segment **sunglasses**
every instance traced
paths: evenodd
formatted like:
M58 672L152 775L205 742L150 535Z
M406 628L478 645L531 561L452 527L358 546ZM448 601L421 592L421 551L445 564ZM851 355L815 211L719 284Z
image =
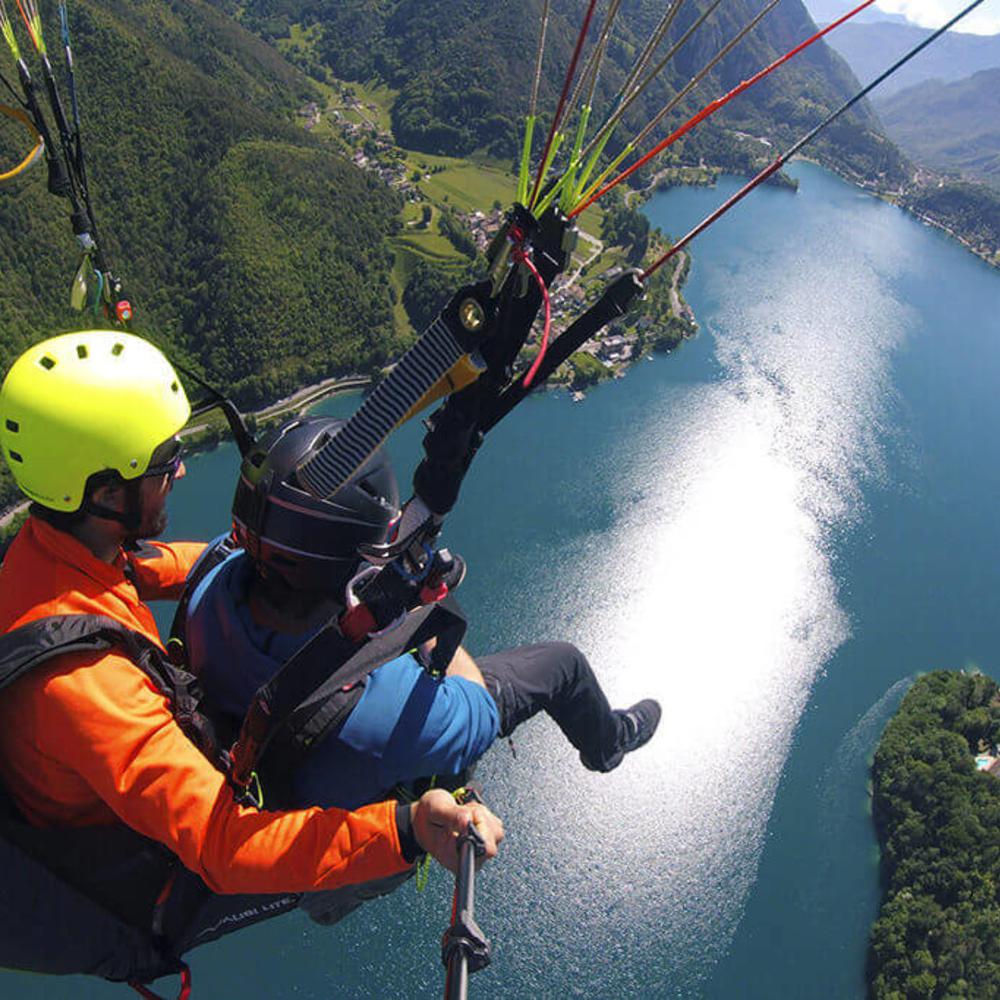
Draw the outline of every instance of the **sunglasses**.
M167 476L172 481L177 475L183 462L183 448L178 441L170 458L156 464L151 464L143 474L143 478L150 477Z

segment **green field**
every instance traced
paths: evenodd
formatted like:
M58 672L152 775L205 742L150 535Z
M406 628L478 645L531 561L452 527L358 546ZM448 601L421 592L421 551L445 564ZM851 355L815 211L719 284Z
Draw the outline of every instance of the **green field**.
M621 248L614 248L606 250L582 272L582 278L596 277L602 274L607 270L617 264L622 263L622 252Z
M515 193L516 182L513 176L493 166L474 164L461 160L451 160L443 172L431 174L429 179L420 182L420 190L434 202L446 202L462 212L482 211L489 212L496 201L506 206L511 202ZM411 162L416 159L427 162L432 158L418 154L409 158ZM435 156L434 160L445 160Z
M448 240L437 232L435 227L424 231L410 230L405 231L400 235L392 238L391 242L398 251L408 252L440 263L459 262L463 259Z
M507 207L512 203L517 183L509 163L477 155L463 159L402 149L408 177L419 171L420 179L415 184L425 201L421 202L405 201L400 214L402 229L389 242L394 254L391 282L396 294L393 312L397 332L403 336L410 335L412 328L402 302L402 294L416 261L424 259L441 268L458 270L466 260L438 230L438 219L442 210L454 209L462 213L491 212L496 204ZM343 137L331 114L337 109L346 121L374 123L382 132L391 132L391 114L398 92L376 79L363 82L338 80L331 77L326 82L314 81L322 93L326 107L320 122L313 130L313 135L350 153L352 143ZM313 47L312 32L299 27L292 30L291 37L281 43L282 50L308 57ZM595 236L600 236L603 211L595 205L586 211L578 221L582 229ZM621 254L605 253L590 273L599 273L616 261ZM346 87L363 106L359 112L348 109L343 95ZM591 254L590 244L582 243L574 256L574 266ZM433 212L427 226L421 226L424 206L429 204Z
M364 105L363 116L365 121L374 121L379 127L381 131L387 132L391 131L391 109L398 95L398 91L391 88L379 80L371 80L364 83L354 82L341 84L352 89L357 99ZM354 117L350 120L359 121L358 113L345 111L345 115Z
M412 325L402 303L402 294L415 264L420 259L426 260L443 269L458 269L467 260L457 252L449 241L437 232L435 216L427 230L404 229L401 234L389 240L394 252L394 261L391 279L397 294L393 312L396 330L399 335L406 336L412 332Z
M516 189L516 180L509 163L474 154L470 159L462 159L403 149L408 175L418 170L424 178L418 184L420 191L435 207L446 204L462 212L490 211L497 202L504 206L511 205ZM399 93L376 78L365 82L331 80L328 85L320 85L329 102L327 112L314 133L322 137L337 133L331 122L329 111L337 107L348 121L359 122L362 116L345 108L341 89L348 86L363 105L363 120L376 122L383 131L391 131L391 109ZM592 206L580 217L581 228L599 237L603 211L597 206ZM288 48L309 46L309 32L298 27L284 44ZM404 224L420 217L408 206L403 215ZM429 228L436 232L436 214Z

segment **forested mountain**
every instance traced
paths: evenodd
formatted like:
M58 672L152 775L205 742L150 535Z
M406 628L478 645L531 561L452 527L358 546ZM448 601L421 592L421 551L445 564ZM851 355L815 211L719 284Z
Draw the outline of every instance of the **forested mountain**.
M993 763L1000 734L1000 700L996 683L985 675L938 672L921 677L913 686L881 738L873 764L873 813L879 837L885 896L872 932L869 971L870 996L876 1000L918 997L990 1000L1000 995L1000 909L997 897L1000 865L1000 764L977 772L974 755L981 754L984 767Z
M876 104L877 111L891 138L912 158L940 170L954 172L1000 187L1000 66L952 83L930 80L900 92Z
M341 158L329 154L293 123L293 110L315 94L315 85L265 43L203 0L78 0L70 10L92 190L108 255L135 306L134 330L151 336L186 361L203 364L210 375L248 401L264 400L321 375L379 364L395 352L388 275L391 259L383 238L397 226L398 196ZM69 206L46 193L44 167L0 188L0 234L5 273L0 295L0 363L5 367L24 346L44 334L84 325L67 303L77 252L68 219ZM0 131L5 162L12 160L16 131Z
M387 238L399 228L400 198L371 172L360 173L330 145L312 137L295 122L294 111L311 98L324 103L321 78L380 78L393 86L391 113L396 142L420 150L460 153L487 151L506 159L516 154L530 87L541 0L159 0L79 0L71 10L91 179L106 247L136 306L135 327L233 388L244 402L263 402L309 379L380 364L397 351ZM6 272L0 295L0 362L5 363L40 333L80 324L65 300L77 253L64 205L46 194L42 169L0 189L0 228ZM719 121L697 130L677 148L672 160L751 170L840 102L856 85L844 62L820 42L728 107ZM784 0L706 79L661 129L745 78L813 29L799 0ZM714 11L632 113L620 136L634 132L761 8L746 0L731 0ZM894 146L883 137L865 105L829 130L817 154L843 171L889 187L900 183L908 169ZM664 8L662 0L624 0L601 79L597 111L606 106ZM539 104L551 114L584 8L577 0L554 0ZM310 47L293 49L317 79L296 68L270 43L307 36ZM689 0L660 51L685 30L709 0ZM11 159L15 132L0 129L0 153Z
M292 112L306 100L318 97L317 85L268 43L308 24L319 25L315 57L343 78L378 73L400 90L391 108L397 141L412 148L466 153L481 148L507 157L515 153L531 79L541 0L240 0L79 0L71 11L91 180L107 250L136 306L135 326L238 390L243 400L263 401L307 378L380 363L394 351L387 235L395 229L399 198L370 173L364 175L295 125ZM7 274L0 296L0 362L5 364L39 333L80 323L65 302L76 253L65 205L46 195L41 169L0 190L0 231ZM746 170L772 152L753 135L779 143L816 120L854 86L850 72L819 44L732 106L724 125L696 131L680 155ZM709 77L682 108L686 111L744 78L811 30L811 21L798 0L785 0ZM630 120L634 129L753 16L749 0L733 0L712 14ZM845 169L893 177L900 172L900 159L865 110L833 131L824 152ZM664 7L658 0L625 0L601 84L600 99L607 103ZM572 0L555 0L540 103L551 112L569 57L583 7ZM685 5L672 32L674 39L690 24L703 0ZM15 132L0 130L0 153L13 157Z
M339 77L360 80L377 73L400 91L393 108L393 127L398 141L413 148L463 155L480 148L504 157L515 155L531 86L541 0L375 0L213 0L266 38L281 39L303 24L317 27L316 57ZM679 149L686 163L702 158L741 169L768 154L767 147L733 136L734 130L782 144L817 121L856 88L851 73L836 55L819 43L731 105L720 118L692 134ZM799 0L785 0L712 72L664 126L677 123L713 97L737 84L815 29ZM621 136L635 131L755 14L761 6L743 0L722 4L683 48L661 80L636 105ZM873 115L864 107L831 130L816 150L847 173L898 180L903 166L895 149L883 139ZM599 101L604 108L665 8L658 0L624 0L599 87ZM569 0L554 0L539 106L552 113L584 7ZM683 7L667 39L677 40L707 5L707 0L697 0Z
M1000 35L985 36L949 31L911 61L872 94L876 104L888 96L927 80L935 79L947 82L962 79L982 70L1000 67ZM864 24L851 22L829 34L830 44L847 62L859 80L865 84L908 50L929 36L932 30L911 25L887 23Z

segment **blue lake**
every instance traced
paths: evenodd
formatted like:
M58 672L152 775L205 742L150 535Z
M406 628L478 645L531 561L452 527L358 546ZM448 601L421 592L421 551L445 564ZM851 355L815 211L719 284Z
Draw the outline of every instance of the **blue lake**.
M589 774L548 719L535 720L485 758L480 775L509 832L502 858L480 878L477 918L494 941L494 965L473 979L470 995L485 998L862 998L866 937L878 903L877 855L866 790L868 757L908 682L922 670L973 666L1000 676L1000 522L996 504L1000 483L1000 273L897 210L804 163L792 166L801 190L762 189L696 241L687 295L701 325L699 338L589 393L581 405L559 392L530 400L490 435L448 526L447 543L471 563L461 597L472 617L472 652L546 638L571 638L587 652L618 705L652 694L664 704L664 723L654 742L609 776ZM450 911L449 881L438 871L420 896L409 886L327 931L293 915L191 955L197 997L393 998L437 996L443 984L437 948ZM237 465L231 447L194 459L174 495L171 537L204 537L225 528ZM651 222L678 236L737 188L726 178L715 189L678 189L648 203ZM122 987L2 974L0 990L23 997L121 998ZM404 479L419 454L420 427L407 426L390 448ZM321 409L347 415L359 402L357 395L329 401Z

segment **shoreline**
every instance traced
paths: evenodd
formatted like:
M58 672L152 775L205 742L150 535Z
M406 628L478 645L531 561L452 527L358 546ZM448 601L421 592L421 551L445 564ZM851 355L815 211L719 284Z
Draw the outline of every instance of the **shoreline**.
M364 389L373 383L372 376L353 374L328 377L302 387L294 392L244 416L253 417L258 423L271 421L294 411L300 411L342 392ZM940 230L990 267L1000 271L1000 261L991 258L971 245L959 234L940 222L912 211L899 203L891 192L887 192L809 156L797 155L796 159L815 164L862 191L890 202L921 223ZM205 423L183 429L180 438L206 433L206 440L190 442L189 454L194 455L213 450L220 441L232 437L226 424L221 432L221 437L207 436L213 425ZM607 378L621 378L627 370L652 352L645 351L626 359L618 360L608 368ZM0 511L0 531L5 530L18 515L27 510L30 502L26 500ZM563 389L571 392L574 399L579 399L592 384L576 384L572 382L548 382L546 389ZM660 171L644 189L629 192L633 199L638 197L642 204L658 191L657 183L666 171ZM687 276L679 267L670 290L671 303L676 311L680 288ZM695 329L685 334L671 350L697 335L697 319L685 302ZM686 252L680 256L690 258Z
M1000 270L1000 247L992 256L972 244L960 233L931 216L921 214L900 202L900 192L882 189L842 170L830 163L826 163L807 155L797 154L793 159L800 159L829 171L847 183L863 191L891 204L919 222L942 232L959 244L966 250L994 269Z

